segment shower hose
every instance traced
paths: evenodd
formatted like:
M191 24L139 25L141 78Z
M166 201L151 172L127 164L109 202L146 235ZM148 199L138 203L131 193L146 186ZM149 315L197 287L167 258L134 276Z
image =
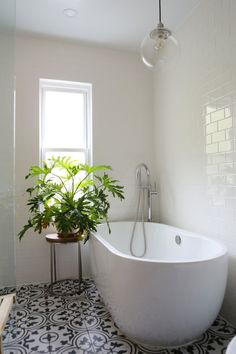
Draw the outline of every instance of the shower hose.
M144 216L145 198L145 189L147 188L141 187L139 189L138 203L137 206L135 221L133 226L130 244L130 252L132 256L136 257L140 257L140 258L145 256L147 247L147 242L145 226L144 220ZM142 253L138 255L139 254L135 254L133 247L135 232L138 220L140 208L140 204L142 204L141 207L141 219L143 235L144 248Z

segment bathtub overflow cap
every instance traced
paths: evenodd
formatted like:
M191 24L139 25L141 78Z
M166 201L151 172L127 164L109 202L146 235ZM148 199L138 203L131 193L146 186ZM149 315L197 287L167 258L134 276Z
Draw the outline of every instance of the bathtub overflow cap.
M178 235L175 236L175 241L177 245L181 245L181 243L182 241L180 236Z

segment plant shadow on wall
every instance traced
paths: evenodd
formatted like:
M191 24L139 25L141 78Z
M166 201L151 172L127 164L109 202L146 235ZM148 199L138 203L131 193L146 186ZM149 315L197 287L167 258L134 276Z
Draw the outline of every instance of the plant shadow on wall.
M41 232L51 226L56 227L59 237L74 237L79 241L87 241L91 231L96 231L97 225L105 220L110 231L108 219L108 213L110 206L109 199L110 195L121 200L125 199L124 198L123 186L119 185L119 182L108 175L107 171L111 170L111 166L101 165L97 165L91 166L74 161L69 157L54 157L43 162L43 166L31 166L29 173L25 178L30 178L34 180L34 186L27 189L26 191L29 195L28 202L30 217L27 223L18 234L20 240L31 227L35 232Z

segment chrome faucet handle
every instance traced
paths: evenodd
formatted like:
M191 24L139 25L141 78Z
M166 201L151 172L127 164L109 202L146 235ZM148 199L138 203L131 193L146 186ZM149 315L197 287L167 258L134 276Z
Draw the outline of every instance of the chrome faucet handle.
M153 195L157 195L158 194L157 189L156 182L154 182L154 189L152 190L150 190L150 194Z

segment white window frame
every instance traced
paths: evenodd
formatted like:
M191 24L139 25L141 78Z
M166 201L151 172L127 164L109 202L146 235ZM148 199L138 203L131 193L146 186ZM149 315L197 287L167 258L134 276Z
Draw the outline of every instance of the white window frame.
M46 152L58 152L62 151L67 152L85 152L85 163L91 165L92 163L92 84L88 83L84 83L69 81L54 80L44 79L40 79L39 82L40 102L39 104L40 110L39 109L40 119L39 118L40 125L39 129L40 133L40 150L39 154L41 163L45 160ZM53 91L74 92L78 93L83 94L85 111L84 114L84 125L85 147L83 148L45 148L43 141L45 134L45 126L44 122L45 116L45 91Z

